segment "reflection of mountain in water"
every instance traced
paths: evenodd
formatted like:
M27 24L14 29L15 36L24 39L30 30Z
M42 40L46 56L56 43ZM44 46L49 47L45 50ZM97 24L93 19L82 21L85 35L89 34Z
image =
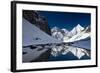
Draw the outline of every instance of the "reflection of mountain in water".
M74 60L75 59L83 59L83 57L90 58L90 50L84 48L80 48L73 46L62 45L58 46L54 46L52 49L51 53L53 57L52 56L50 60L54 60L54 57L57 57L62 56L63 58L63 55L65 59L69 58ZM64 56L65 54L66 56L67 57ZM70 56L67 55L72 55Z

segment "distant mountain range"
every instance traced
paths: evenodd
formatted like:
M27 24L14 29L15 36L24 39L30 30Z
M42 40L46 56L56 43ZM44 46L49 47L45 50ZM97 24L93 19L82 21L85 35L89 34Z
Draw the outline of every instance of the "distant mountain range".
M88 38L90 38L90 26L85 27L87 28L82 27L79 23L78 25L74 27L71 31L69 31L66 29L65 28L61 29L57 27L53 27L51 30L52 37L53 37L59 40L67 43L68 42L73 42L81 40Z

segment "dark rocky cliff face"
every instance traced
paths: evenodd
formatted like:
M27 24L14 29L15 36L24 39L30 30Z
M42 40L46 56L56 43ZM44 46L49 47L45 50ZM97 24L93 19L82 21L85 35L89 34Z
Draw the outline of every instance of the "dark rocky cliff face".
M51 35L51 33L50 29L48 25L47 19L39 14L37 11L29 10L23 10L23 17L31 23L35 25L48 34Z

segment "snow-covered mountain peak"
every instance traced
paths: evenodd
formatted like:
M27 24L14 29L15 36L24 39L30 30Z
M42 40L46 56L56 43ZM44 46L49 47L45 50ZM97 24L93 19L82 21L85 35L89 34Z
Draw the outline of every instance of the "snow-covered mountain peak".
M56 27L51 28L54 29L58 29L58 27L54 26Z
M63 28L61 30L65 32L69 32L67 29Z
M52 36L53 37L59 40L62 40L63 41L64 36L70 36L70 34L68 33L70 33L67 29L63 28L61 29L57 27L53 27L51 30Z
M80 30L84 30L84 26L83 28L79 23L76 27L78 30L80 27Z
M78 24L70 31L66 30L68 29L63 28L61 29L57 27L53 27L51 30L52 34L52 38L53 37L61 41L65 42L69 43L67 42L72 42L82 40L87 38L90 37L90 30L91 30L90 26L88 26L85 28L83 27L79 24Z
M53 27L51 30L52 33L55 32L59 31L59 28L57 27Z
M79 23L76 27L77 31L79 32L83 30L84 30L84 26L83 28Z
M72 35L75 35L83 31L81 30L84 30L84 27L83 27L79 24L71 30Z

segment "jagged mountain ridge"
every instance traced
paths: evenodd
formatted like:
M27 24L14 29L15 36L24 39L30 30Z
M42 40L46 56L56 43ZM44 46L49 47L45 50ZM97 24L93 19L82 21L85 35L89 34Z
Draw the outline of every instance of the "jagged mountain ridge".
M75 34L82 33L80 32L86 28L83 27L79 24L73 28L70 32L72 33L72 36L77 35Z
M62 28L64 29L59 29L58 27L54 27L51 29L51 33L53 37L64 42L71 42L78 41L82 39L82 40L86 38L90 37L90 26L88 26L85 28L80 25L79 23L78 25L74 27L71 31L66 30L68 29Z

